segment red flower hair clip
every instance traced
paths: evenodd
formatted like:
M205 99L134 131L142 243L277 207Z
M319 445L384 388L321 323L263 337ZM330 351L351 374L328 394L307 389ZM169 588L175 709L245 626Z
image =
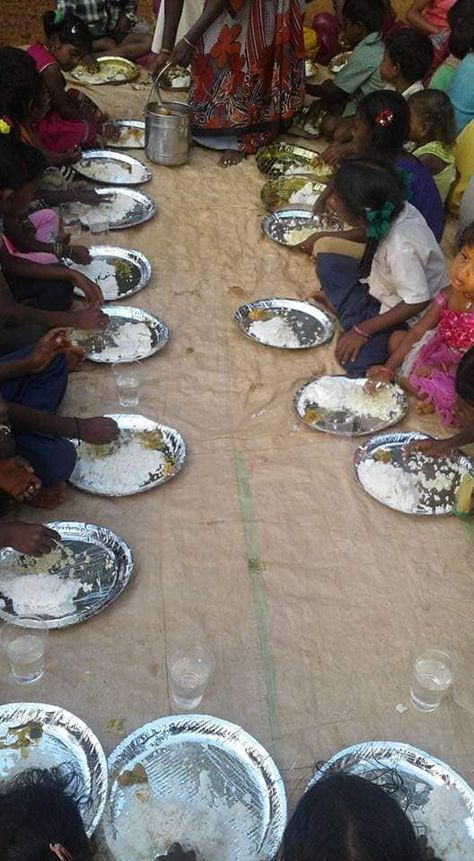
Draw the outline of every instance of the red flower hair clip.
M394 119L394 115L392 111L388 110L384 110L380 112L375 116L375 121L376 125L384 127L390 125Z

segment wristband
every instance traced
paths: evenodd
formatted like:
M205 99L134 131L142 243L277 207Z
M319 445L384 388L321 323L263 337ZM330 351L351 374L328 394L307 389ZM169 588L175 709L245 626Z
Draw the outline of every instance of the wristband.
M194 50L195 50L196 46L196 45L192 42L185 36L184 35L183 40L188 46Z
M367 340L369 340L371 336L364 332L358 325L354 325L352 328L355 333Z

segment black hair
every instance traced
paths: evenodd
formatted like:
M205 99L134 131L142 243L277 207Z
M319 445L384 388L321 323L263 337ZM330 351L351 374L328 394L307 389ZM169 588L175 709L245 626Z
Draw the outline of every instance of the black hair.
M61 43L73 45L86 51L90 51L92 47L92 39L84 21L72 13L66 13L63 18L58 21L56 19L56 13L53 11L46 11L43 16L43 27L47 37L53 36L57 36Z
M406 195L402 176L390 163L378 158L356 158L346 158L341 164L334 177L333 186L336 193L350 213L364 220L368 228L370 224L369 213L381 213L388 205L390 212L383 220L391 225L404 208ZM378 245L383 237L373 238L369 236L359 266L360 277L368 277Z
M371 143L376 151L390 155L398 153L409 138L410 114L408 104L400 93L390 90L379 90L369 94L362 98L357 107L357 112L367 125L371 132Z
M423 78L430 72L433 64L434 51L432 42L427 35L414 28L404 28L388 35L385 41L385 50L393 64L398 66L402 75L410 85Z
M342 16L354 24L359 23L364 25L368 33L376 32L380 33L383 26L385 15L385 3L381 0L346 0L342 12Z
M39 176L45 168L45 159L42 152L20 139L18 130L12 127L9 134L0 134L0 188L19 189L27 183Z
M305 792L284 832L282 861L422 861L421 850L412 824L394 797L381 786L358 776L337 772L322 778Z
M453 145L456 138L456 125L453 107L451 101L446 93L435 89L420 90L409 98L409 104L425 123L429 131L429 139L438 141L447 146Z
M17 123L25 119L32 104L39 103L45 88L41 76L36 69L34 61L25 51L11 47L0 48L0 114L6 115Z
M457 367L455 382L455 389L457 396L469 404L474 407L474 347L471 347L464 355Z
M54 857L50 849L50 844L59 844L71 855L72 861L88 861L92 857L87 837L79 810L78 784L77 777L64 766L48 770L34 769L22 773L0 788L0 856L3 861L53 861Z
M449 47L450 53L458 59L462 59L472 50L474 50L474 0L458 0L449 10L447 17L450 30L449 43Z

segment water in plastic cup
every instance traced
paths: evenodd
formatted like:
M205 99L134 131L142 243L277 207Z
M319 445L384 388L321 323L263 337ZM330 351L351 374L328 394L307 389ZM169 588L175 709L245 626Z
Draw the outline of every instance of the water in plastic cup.
M108 216L97 212L92 212L87 216L87 221L89 228L91 234L101 234L105 235L108 234L110 225L110 220Z
M172 653L168 661L168 667L171 683L171 691L173 700L176 706L183 710L191 710L200 705L205 691L206 686L214 667L214 660L210 651L204 646L194 645L186 649L178 650Z
M36 632L33 630L19 629L17 637L12 637L6 645L5 651L10 664L10 668L15 681L21 684L31 684L40 680L44 673L45 640L41 632Z
M141 373L141 366L139 360L131 362L117 363L113 364L113 371L117 385L119 404L124 407L130 407L139 405L139 389Z
M73 244L78 242L81 238L82 232L82 224L79 215L70 216L65 222L64 220L64 226L65 230L69 237L69 242Z
M421 711L432 712L438 708L445 694L452 684L454 679L452 660L448 653L435 649L428 649L415 659L410 694L412 704Z

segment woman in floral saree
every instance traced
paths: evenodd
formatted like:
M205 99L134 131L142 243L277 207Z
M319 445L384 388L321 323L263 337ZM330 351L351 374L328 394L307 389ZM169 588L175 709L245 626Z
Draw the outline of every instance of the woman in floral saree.
M191 64L190 102L194 110L193 137L196 142L210 148L224 151L219 164L225 166L238 163L245 155L254 153L263 145L272 140L281 129L291 124L292 119L304 102L303 0L200 0L204 4L201 13L175 46L176 35L185 3L195 4L197 0L164 0L165 10L162 43L156 64L159 69L170 59L181 65Z

